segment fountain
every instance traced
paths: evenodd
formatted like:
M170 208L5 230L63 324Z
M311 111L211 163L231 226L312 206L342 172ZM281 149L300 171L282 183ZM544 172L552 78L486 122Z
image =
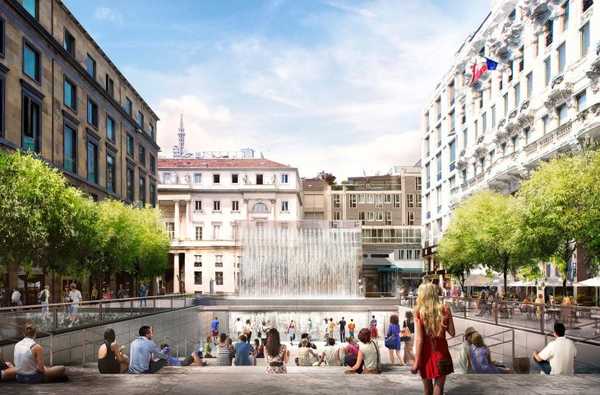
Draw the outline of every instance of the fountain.
M356 298L362 295L360 284L360 277L362 256L360 223L352 221L251 222L242 220L238 225L242 255L240 271L240 298Z

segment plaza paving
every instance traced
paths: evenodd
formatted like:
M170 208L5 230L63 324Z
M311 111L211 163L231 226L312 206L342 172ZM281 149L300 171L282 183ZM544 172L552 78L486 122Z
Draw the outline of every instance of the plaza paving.
M395 367L381 375L346 375L343 368L288 367L288 375L265 375L263 367L169 367L154 375L99 375L95 369L69 368L71 380L67 383L25 386L14 383L0 383L0 394L50 394L63 395L84 394L88 395L103 394L259 394L263 395L278 394L350 394L354 395L383 394L422 394L421 381L404 367ZM573 377L551 377L534 374L530 375L454 375L449 376L446 392L450 394L579 394L597 394L600 387L600 375L580 375Z

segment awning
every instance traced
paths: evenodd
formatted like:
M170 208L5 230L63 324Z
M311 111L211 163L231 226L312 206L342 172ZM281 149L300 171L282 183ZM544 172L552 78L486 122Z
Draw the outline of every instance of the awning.
M423 273L422 269L418 268L404 268L392 266L393 267L381 267L377 269L378 272L393 273L405 273L409 274L410 273L419 274Z
M486 276L482 275L472 274L465 280L465 286L472 287L486 287L491 285L493 280Z
M508 284L508 287L532 287L536 286L535 282L531 281L526 281L520 280L518 281L514 281Z
M575 286L588 287L600 287L600 276L596 277L595 277L582 281L578 282L574 284Z

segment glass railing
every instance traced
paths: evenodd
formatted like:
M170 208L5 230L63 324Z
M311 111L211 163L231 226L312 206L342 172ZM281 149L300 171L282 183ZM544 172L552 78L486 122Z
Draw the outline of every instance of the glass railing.
M25 322L33 322L38 330L38 336L42 337L47 335L61 333L129 319L187 307L193 306L194 294L172 294L171 295L155 296L143 298L132 298L89 301L83 301L78 304L70 303L60 303L44 305L31 305L0 308L0 345L14 342L20 340Z

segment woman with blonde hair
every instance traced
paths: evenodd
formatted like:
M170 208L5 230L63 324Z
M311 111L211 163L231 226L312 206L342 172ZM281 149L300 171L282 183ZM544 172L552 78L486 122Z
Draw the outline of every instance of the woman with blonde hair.
M417 371L421 374L425 395L442 395L443 393L446 376L453 372L453 365L446 338L446 332L451 336L455 336L455 329L450 309L440 301L438 285L430 283L425 283L420 285L414 311L416 335L415 339L416 351L415 360L411 370L415 375Z

